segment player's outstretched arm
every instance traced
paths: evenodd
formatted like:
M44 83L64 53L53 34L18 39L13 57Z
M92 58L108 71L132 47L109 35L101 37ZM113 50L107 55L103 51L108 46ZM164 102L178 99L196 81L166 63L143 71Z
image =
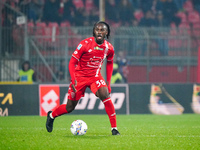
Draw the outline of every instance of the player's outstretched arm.
M69 70L71 78L72 86L72 87L74 91L75 92L76 92L76 88L75 87L77 83L77 81L75 79L75 68L78 63L78 60L73 57L71 57L69 64Z

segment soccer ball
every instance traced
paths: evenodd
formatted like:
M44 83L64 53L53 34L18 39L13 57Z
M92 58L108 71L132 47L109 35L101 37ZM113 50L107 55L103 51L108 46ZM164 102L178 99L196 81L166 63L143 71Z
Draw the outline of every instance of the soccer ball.
M74 120L76 121L72 122L70 129L73 135L82 135L86 134L87 130L87 125L84 121L80 120Z

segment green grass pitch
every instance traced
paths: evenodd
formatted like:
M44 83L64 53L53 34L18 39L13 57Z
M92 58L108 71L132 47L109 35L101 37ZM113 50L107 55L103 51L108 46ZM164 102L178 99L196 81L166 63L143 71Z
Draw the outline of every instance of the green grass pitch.
M118 136L112 136L109 121L107 115L66 115L56 118L54 125L54 129L52 133L48 133L45 127L46 117L34 116L18 116L0 117L0 150L5 150L9 149L14 150L82 150L132 150L195 150L200 149L200 115L192 114L186 114L182 115L173 115L169 116L157 115L117 115L118 129L122 135ZM70 130L71 123L78 119L82 119L88 124L88 130L85 136L73 136Z

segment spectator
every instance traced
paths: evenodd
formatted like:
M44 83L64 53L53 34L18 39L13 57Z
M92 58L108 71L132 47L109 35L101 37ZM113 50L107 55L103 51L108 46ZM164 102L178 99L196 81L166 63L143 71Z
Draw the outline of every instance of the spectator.
M128 83L128 79L129 69L127 63L128 65L127 59L126 61L122 67L123 77L123 81L126 83Z
M164 18L162 11L159 11L156 16L155 25L155 26L160 27L166 27L170 25Z
M134 5L134 7L139 9L141 0L129 0L129 2L130 2L133 7Z
M14 11L20 11L20 9L18 5L18 3L17 3L12 0L7 0L6 3L6 4L10 6L12 8L6 7L5 6L2 10L2 13L3 17L5 17L5 18L2 19L5 19L6 17L8 13L10 14L13 14L13 17L16 18L18 16L16 12Z
M117 62L116 62L118 65L119 73L122 75L123 81L124 82L126 83L127 81L127 79L129 71L127 66L128 62L123 51L119 51L117 59Z
M160 11L162 11L163 7L163 2L162 2L159 0L153 0L151 10L152 10L154 14L156 14Z
M49 22L55 22L60 23L60 19L59 12L60 4L59 2L61 1L57 0L46 0L44 5L43 12L43 17L42 21Z
M59 69L56 74L58 80L63 81L61 80L65 80L65 74L66 68L66 64L65 60L61 60L60 63Z
M23 82L35 82L36 80L36 78L35 73L33 69L31 69L30 62L28 61L24 61L26 62L23 62L21 70L19 72L19 76L18 81Z
M168 41L166 37L168 30L167 32L164 28L163 30L160 30L162 31L157 34L161 37L157 39L156 42L158 43L158 47L160 52L162 56L164 56L168 55L169 48L168 43ZM163 19L163 15L161 11L159 12L158 12L156 20L156 26L159 27L165 27L169 26L168 22L165 22L167 21Z
M29 17L29 21L31 21L35 23L36 22L40 21L42 17L42 14L43 4L41 0L32 0L30 3L29 8L30 6L29 14L28 19Z
M2 55L4 56L8 56L13 53L14 47L13 31L13 27L15 23L14 17L12 13L13 12L7 12L5 18L4 22L3 23L2 38Z
M73 5L72 0L64 0L63 3L64 1L64 6L63 10L62 21L66 21L73 22L74 21L72 16L74 16L71 14L75 14L76 8L74 4Z
M30 4L30 0L20 0L19 3L20 11L28 17L29 17Z
M138 27L139 23L137 19L136 20L135 18L131 20L131 26L134 27Z
M74 17L75 25L78 26L83 26L87 16L86 13L85 8L81 7L79 9L78 7L74 15Z
M192 0L193 5L196 10L200 13L200 0Z
M141 0L140 2L141 8L144 13L146 13L146 12L151 10L153 4L153 0Z
M89 15L90 25L92 25L96 23L99 19L99 13L96 8L93 8L90 13L91 14L87 14Z
M163 3L163 13L164 19L169 23L167 24L171 24L173 21L176 25L177 26L180 24L181 20L179 17L175 16L178 11L178 9L176 5L173 0L167 0L167 1Z
M124 25L130 25L133 15L132 15L134 11L134 10L131 4L128 0L121 0L121 2L119 6L119 18L123 26Z
M156 26L156 23L155 16L152 12L151 10L150 10L146 12L144 18L142 18L139 24L139 26L146 27L151 27Z
M183 4L187 1L185 0L174 0L175 3L178 9L179 10L183 9ZM200 0L196 0L198 1Z
M119 12L117 11L119 11L116 3L115 0L107 0L105 5L105 9L106 17L107 20L112 22L115 23L119 22Z
M122 75L120 74L118 68L119 70L118 65L119 64L114 63L113 66L113 73L111 79L111 84L118 83L122 83L123 81Z

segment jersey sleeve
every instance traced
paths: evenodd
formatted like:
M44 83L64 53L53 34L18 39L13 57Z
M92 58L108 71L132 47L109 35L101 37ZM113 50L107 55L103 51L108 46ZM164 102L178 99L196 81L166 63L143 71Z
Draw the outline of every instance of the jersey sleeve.
M85 49L84 42L82 42L84 41L80 42L75 51L73 52L72 57L73 57L79 61L79 60L81 57Z
M107 61L112 61L114 58L114 47L111 45L110 44L109 50L107 56Z

